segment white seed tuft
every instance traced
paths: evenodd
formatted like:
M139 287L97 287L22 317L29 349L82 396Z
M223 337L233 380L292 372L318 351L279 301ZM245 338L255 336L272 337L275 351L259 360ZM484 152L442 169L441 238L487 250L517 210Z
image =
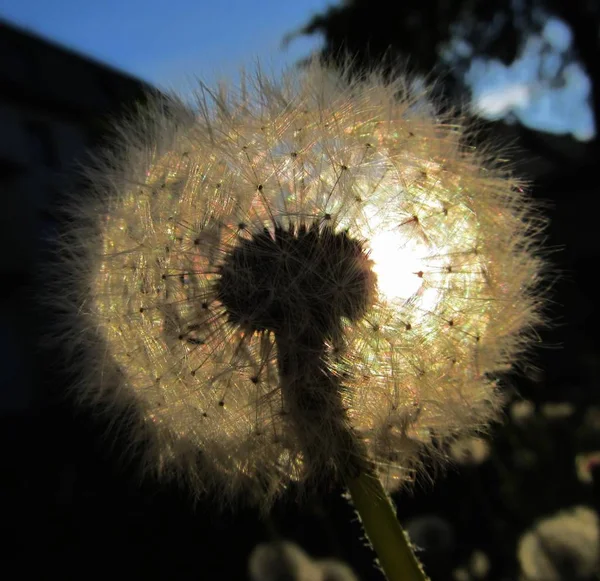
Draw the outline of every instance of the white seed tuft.
M431 107L416 106L428 95L411 95L407 78L387 85L376 72L360 82L315 65L274 82L259 72L246 80L243 90L200 91L195 112L174 101L168 109L156 103L121 128L119 147L87 170L92 190L73 197L68 209L73 227L63 241L55 303L68 314L58 334L64 342L85 347L86 357L78 364L81 380L73 389L79 399L109 413L132 409L140 419L129 424L131 442L144 442L146 470L186 481L196 493L217 492L224 503L243 497L266 508L291 481L306 481L308 466L320 466L341 455L333 426L342 419L320 413L318 424L287 403L281 392L274 333L254 330L252 319L234 324L214 291L220 268L234 248L257 233L322 223L363 243L377 279L376 295L358 320L340 319L339 332L327 342L322 363L343 388L335 395L346 409L343 420L361 440L389 491L413 480L423 454L439 449L438 442L483 430L497 415L502 398L494 377L508 369L530 341L533 327L540 322L538 290L542 262L536 254L540 221L517 180L489 165L498 160L497 153L464 147L462 125L432 114ZM320 273L343 297L353 279ZM285 305L304 304L292 281ZM322 457L306 459L303 450L308 437ZM343 300L331 300L332 312L337 313ZM280 275L289 268L282 256ZM302 267L311 269L311 256ZM282 292L273 279L273 292Z

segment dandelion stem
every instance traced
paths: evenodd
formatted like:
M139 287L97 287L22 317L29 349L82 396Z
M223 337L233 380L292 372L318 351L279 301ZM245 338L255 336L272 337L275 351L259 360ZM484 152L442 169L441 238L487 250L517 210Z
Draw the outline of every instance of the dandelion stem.
M276 333L279 353L278 362L282 380L282 392L288 405L299 410L293 415L304 420L302 430L307 462L313 462L324 454L330 457L349 490L354 504L388 581L425 581L427 577L412 550L408 537L399 524L390 501L372 467L363 444L350 429L342 401L343 388L338 379L328 372L323 363L324 344L318 333L305 332L294 336L291 332L287 334ZM329 427L328 436L325 440L321 432L324 425ZM326 463L320 461L315 464L322 474Z
M295 424L304 449L304 458L311 476L322 482L329 480L328 471L333 470L330 476L335 478L335 474L356 475L366 468L366 452L358 439L351 429L342 400L343 387L337 377L328 370L325 361L325 346L323 337L312 328L299 333L276 333L276 342L278 350L278 366L280 374L282 395L286 405L295 419Z
M393 507L384 490L380 481L374 473L362 471L358 477L347 479L346 484L349 490L353 503L359 515L366 533L378 557L381 568L389 581L427 581L427 576L413 551L408 537L398 522Z

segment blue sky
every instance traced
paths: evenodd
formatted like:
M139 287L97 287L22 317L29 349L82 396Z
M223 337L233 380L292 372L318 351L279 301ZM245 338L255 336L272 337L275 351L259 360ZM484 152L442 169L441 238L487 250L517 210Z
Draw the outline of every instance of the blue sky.
M278 68L310 53L312 48L318 45L318 39L298 39L285 51L281 50L281 40L331 3L327 0L303 0L299 2L284 0L78 0L0 0L0 16L43 36L163 87L185 89L190 77L197 76L208 82L222 75L234 75L241 65L250 65L256 57Z
M320 44L320 38L299 38L284 52L281 48L282 39L332 4L339 5L342 0L304 0L297 2L285 0L71 0L0 0L0 16L60 43L162 87L188 93L194 85L194 78L200 78L209 84L222 77L235 77L242 66L251 66L256 59L277 70L306 56ZM485 26L490 40L499 32L497 18L488 23L456 23L449 44L440 49L440 55L471 90L471 108L482 117L520 123L531 128L559 135L570 135L581 141L588 141L596 135L596 123L590 106L591 84L577 57L570 28L552 14L536 8L533 18L534 30L523 30L522 44L513 64L479 57L469 43L470 25ZM514 0L512 19L519 23L519 0Z

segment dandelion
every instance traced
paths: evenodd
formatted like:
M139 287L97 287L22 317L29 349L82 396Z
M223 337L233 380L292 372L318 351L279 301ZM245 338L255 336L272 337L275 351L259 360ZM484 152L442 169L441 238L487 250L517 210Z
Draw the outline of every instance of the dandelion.
M540 316L536 294L541 264L535 250L540 223L518 180L490 165L495 154L463 145L464 129L434 114L426 94L414 94L408 81L385 82L377 72L359 81L315 65L274 82L260 72L244 80L241 89L201 90L193 110L177 102L156 104L121 129L119 149L102 157L88 173L91 191L74 199L68 208L73 224L63 244L64 264L60 299L67 306L70 340L83 343L92 355L84 358L78 397L110 411L134 408L140 420L128 424L132 442L148 441L144 467L162 476L182 478L196 493L210 492L226 503L242 497L267 509L290 483L311 487L351 478L368 470L378 476L388 492L414 480L424 457L445 456L440 442L480 431L497 415L502 399L496 379L525 347Z

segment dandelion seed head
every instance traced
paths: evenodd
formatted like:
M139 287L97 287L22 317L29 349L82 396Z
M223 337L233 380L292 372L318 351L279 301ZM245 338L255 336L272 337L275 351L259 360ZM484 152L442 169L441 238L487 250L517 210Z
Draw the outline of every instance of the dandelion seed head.
M267 507L292 481L301 483L343 463L348 453L343 435L350 430L364 445L388 489L393 490L413 479L424 453L437 450L436 442L483 429L497 414L501 398L495 379L526 346L540 315L535 293L542 268L535 241L540 223L515 178L485 166L494 155L462 146L463 129L436 117L430 108L414 107L424 95L410 95L406 78L387 85L377 73L363 81L349 81L317 65L274 82L259 72L239 90L199 91L197 109L151 107L122 130L121 149L88 171L93 186L87 198L75 197L69 210L75 219L64 249L70 337L84 341L92 356L85 358L76 392L81 399L110 409L135 408L140 420L130 425L132 440L149 439L145 467L162 475L182 478L198 493L217 490L227 501L241 496Z

